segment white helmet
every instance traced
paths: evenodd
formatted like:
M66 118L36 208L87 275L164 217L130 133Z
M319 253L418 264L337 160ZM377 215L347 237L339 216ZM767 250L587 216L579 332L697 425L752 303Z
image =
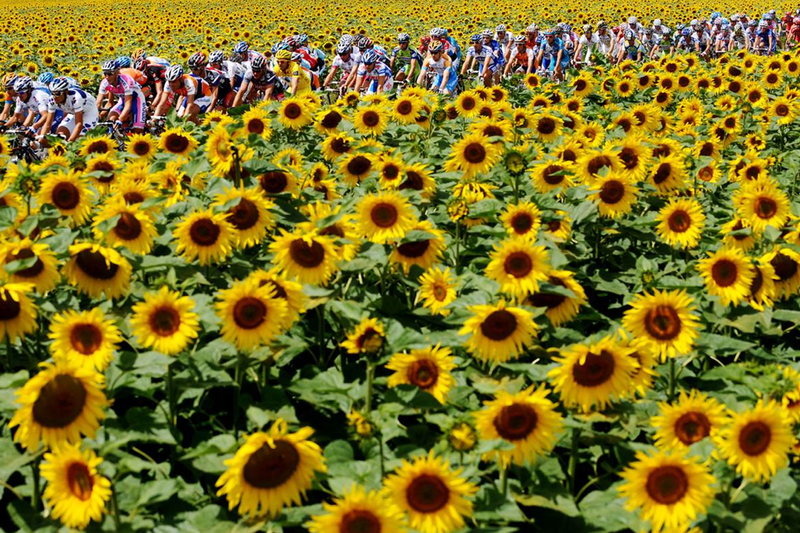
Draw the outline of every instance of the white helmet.
M637 23L637 17L635 16L630 16L628 19L628 23L629 25L633 25Z
M655 19L653 23L655 27L656 26L660 26L662 23L661 19L657 18L658 19Z

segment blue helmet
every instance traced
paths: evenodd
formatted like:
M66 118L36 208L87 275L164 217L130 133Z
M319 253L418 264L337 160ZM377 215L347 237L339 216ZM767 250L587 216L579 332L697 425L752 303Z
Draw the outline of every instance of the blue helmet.
M473 34L470 38L470 42L473 43L478 43L482 41L481 36L477 34Z
M104 73L111 72L115 72L119 70L119 66L115 59L110 59L103 63L101 68Z
M37 82L44 84L44 85L48 85L53 81L54 77L55 77L53 73L49 72L43 72L38 78Z
M26 76L21 77L17 78L14 84L14 91L17 93L23 93L29 91L33 89L33 82L30 77Z
M233 51L236 54L244 54L248 52L249 50L249 45L244 41L240 41L234 46Z
M713 11L709 18L713 21L714 20L717 18L721 17L721 13L715 11L714 13Z
M378 53L374 50L368 50L363 53L361 58L361 62L366 65L375 64L378 60Z
M684 28L680 31L683 36L687 36L691 35L691 29L689 28Z
M121 56L116 59L117 65L121 68L128 68L131 66L132 62L130 57L126 56Z

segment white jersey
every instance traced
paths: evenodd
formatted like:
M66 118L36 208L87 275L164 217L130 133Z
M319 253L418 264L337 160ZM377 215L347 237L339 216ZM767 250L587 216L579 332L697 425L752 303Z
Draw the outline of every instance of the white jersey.
M581 35L579 39L579 45L582 46L583 62L589 63L591 59L592 54L595 50L599 50L600 46L600 40L597 34L595 33L588 36L585 34Z
M337 55L334 59L331 68L336 68L340 69L344 72L343 76L349 74L357 63L352 54L351 54L349 59L346 61L342 60L341 56Z
M73 114L77 112L82 112L87 113L96 110L96 100L94 96L78 88L69 88L66 98L63 104L56 103L56 107L66 114Z
M514 40L514 36L511 32L507 31L505 33L505 37L502 39L498 37L496 32L493 39L498 42L503 50L504 54L508 52L509 48L513 47Z
M21 115L25 115L30 111L40 114L55 112L56 108L55 102L51 94L47 91L43 89L34 88L31 92L29 99L25 103L18 95L16 98L15 114Z

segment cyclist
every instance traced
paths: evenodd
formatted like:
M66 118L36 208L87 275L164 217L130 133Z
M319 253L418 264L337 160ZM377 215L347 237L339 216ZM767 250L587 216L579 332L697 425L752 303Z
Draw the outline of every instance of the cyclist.
M3 84L6 96L3 109L0 115L0 121L6 122L13 114L13 109L17 92L14 91L14 85L18 77L16 73L8 73L3 78Z
M600 40L598 34L593 32L593 27L589 24L585 24L582 28L583 32L578 41L578 45L575 51L576 64L592 65L592 54L599 50Z
M366 88L366 94L379 94L383 92L391 91L393 84L393 80L391 68L383 62L379 61L378 53L373 50L367 50L362 55L360 64L358 68L354 89L356 92L360 92L362 88Z
M569 57L565 56L563 42L556 37L553 30L550 29L544 32L545 40L541 46L539 53L536 60L537 70L541 67L546 72L550 72L555 79L559 81L563 81L563 71L565 60L567 66L569 63Z
M605 56L609 58L613 57L615 40L609 30L607 22L600 20L597 25L597 30L595 33L599 41L598 46L598 51Z
M37 134L37 140L41 140L45 134L52 133L57 109L52 96L47 89L35 87L33 80L26 75L15 80L14 89L16 94L14 115L5 126L10 127L19 122L24 126L29 127L30 131Z
M267 68L266 58L261 56L254 58L251 62L250 67L247 71L233 101L233 107L237 107L246 101L251 104L257 101L273 99L281 99L283 95L283 88L275 73Z
M277 65L273 72L281 82L284 91L294 96L295 95L306 93L311 91L311 80L309 75L302 69L300 65L292 61L292 52L284 49L278 51L275 55Z
M795 15L792 20L791 26L788 27L787 34L787 46L791 48L795 47L800 41L800 16Z
M105 62L102 66L104 78L101 82L98 93L97 106L101 117L108 111L109 120L115 121L117 128L130 119L132 131L139 133L143 130L146 119L146 101L139 85L129 76L120 73L116 60L111 59ZM102 108L106 100L110 105L114 96L119 100L110 110Z
M462 77L468 73L475 73L484 80L484 85L490 86L493 73L497 70L498 65L494 58L495 56L491 48L483 45L483 39L481 35L475 34L470 37L471 46L467 50L464 62L461 69Z
M403 81L408 79L413 81L416 77L417 70L423 61L421 55L414 49L410 47L411 37L408 33L400 33L397 38L398 42L398 46L394 48L391 55L390 64L395 81Z
M745 29L741 25L737 25L731 33L728 45L728 50L749 50L751 46L750 40Z
M454 70L457 69L460 64L462 57L462 51L461 47L455 38L451 36L449 36L447 28L441 28L443 35L442 41L449 44L448 55L450 55Z
M96 126L99 119L97 105L95 98L81 89L73 87L66 77L60 77L53 80L49 86L50 91L53 97L56 107L64 113L65 117L57 124L56 133L63 135L70 142L75 140Z
M182 65L172 65L167 71L165 75L167 83L164 90L165 96L156 110L156 115L165 115L174 103L178 117L183 117L198 124L198 115L208 110L211 103L211 90L209 85L205 80L185 74Z
M207 58L204 52L198 52L189 57L187 63L193 77L205 80L208 84L211 90L211 102L208 107L209 111L215 109L221 101L223 101L230 91L230 84L226 76L220 71L213 68L207 67Z
M333 80L335 75L338 70L342 71L339 82L340 89L348 86L348 79L355 66L357 66L357 62L354 58L353 52L353 48L351 44L340 43L337 47L337 54L332 63L328 74L323 83L323 87L327 88Z
M428 50L429 54L423 62L422 68L417 80L417 84L426 87L426 75L429 70L435 74L434 86L440 93L447 94L453 94L458 84L458 77L452 65L452 60L444 52L444 48L441 42L437 41L432 41Z
M700 22L693 26L692 42L695 52L704 57L708 57L711 48L712 40L710 34L707 30L704 22Z
M527 39L524 35L519 35L514 38L514 46L510 51L503 74L507 76L510 74L522 73L526 74L530 73L530 64L531 64L526 43Z
M169 63L163 63L152 58L138 57L133 62L132 67L143 74L146 80L142 87L142 91L145 96L152 99L152 108L158 107L162 98L165 80L165 72L169 67Z
M493 39L498 42L502 49L505 60L508 60L511 50L515 48L514 35L510 32L508 32L506 27L504 24L500 24L496 27Z

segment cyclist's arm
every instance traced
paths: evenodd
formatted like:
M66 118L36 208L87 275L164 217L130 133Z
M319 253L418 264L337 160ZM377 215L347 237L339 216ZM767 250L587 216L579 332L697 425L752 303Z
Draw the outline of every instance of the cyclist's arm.
M386 76L384 75L379 75L378 78L377 83L376 94L380 94L383 90L384 84L386 80Z
M365 75L356 75L355 80L355 84L353 88L356 93L360 92L360 90L363 84Z
M474 56L467 55L462 66L462 68L460 72L462 76L468 71L469 67L473 60Z
M250 88L251 82L247 81L242 81L242 82L238 90L234 99L231 107L236 107L242 104L245 96Z
M336 71L339 69L335 66L331 66L331 68L322 85L324 89L325 88L330 84Z
M418 76L417 81L417 85L418 85L422 86L424 82L425 76L427 72L428 68L428 64L427 59L423 62L420 73Z
M264 92L263 100L269 100L272 96L272 95L274 88L274 84L269 84L271 85L268 85Z
M80 135L82 131L84 123L84 112L82 110L74 112L74 120L75 118L74 128L72 133L68 139L69 142L75 141Z

